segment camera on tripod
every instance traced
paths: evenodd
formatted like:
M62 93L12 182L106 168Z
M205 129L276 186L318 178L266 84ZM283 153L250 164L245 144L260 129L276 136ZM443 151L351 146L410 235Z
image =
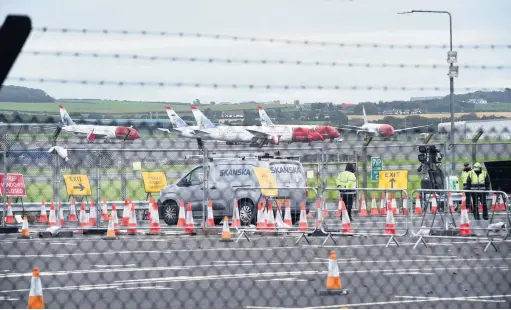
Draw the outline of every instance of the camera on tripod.
M444 174L441 169L440 165L444 156L436 146L437 145L422 145L418 147L419 154L418 155L418 159L420 163L420 167L416 170L425 174L421 181L421 188L426 189L444 189Z
M438 149L435 145L422 145L418 147L418 151L421 153L418 155L418 159L421 164L440 164L443 158L443 154Z

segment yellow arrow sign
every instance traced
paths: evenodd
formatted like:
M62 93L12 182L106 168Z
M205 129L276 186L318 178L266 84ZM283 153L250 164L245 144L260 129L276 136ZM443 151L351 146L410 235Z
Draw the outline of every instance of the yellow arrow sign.
M67 194L70 196L91 196L91 189L89 181L87 175L63 175L66 187Z
M397 189L404 189L404 190L408 189L408 170L380 170L379 173L378 188Z
M148 193L159 193L163 188L167 186L167 182L165 173L163 172L142 172L142 175L144 184L145 192Z

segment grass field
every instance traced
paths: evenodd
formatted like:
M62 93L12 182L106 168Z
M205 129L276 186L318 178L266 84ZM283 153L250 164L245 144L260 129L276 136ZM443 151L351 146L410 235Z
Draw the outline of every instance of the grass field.
M26 112L46 112L52 114L59 114L58 104L65 105L66 110L70 113L80 112L87 113L104 113L108 114L157 112L164 112L164 106L170 106L178 112L190 112L190 108L191 104L187 103L169 103L118 101L101 101L73 100L72 102L66 101L60 101L53 103L29 103L1 102L1 110L16 110ZM199 109L204 110L208 108L214 111L244 110L249 109L257 110L258 104L254 104L244 103L245 104L205 105L198 105ZM292 105L270 104L264 104L264 108L277 108L275 107L286 108L293 107Z

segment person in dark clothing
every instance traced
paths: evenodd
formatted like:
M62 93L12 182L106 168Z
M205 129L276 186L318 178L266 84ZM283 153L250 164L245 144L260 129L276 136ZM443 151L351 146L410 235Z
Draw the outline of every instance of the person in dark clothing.
M460 178L460 182L463 190L470 190L467 186L467 181L469 174L472 169L470 163L464 163L464 168L461 174ZM467 192L465 193L466 201L466 206L468 210L472 210L472 200L476 201L477 197L474 195L472 195L472 193Z
M485 170L483 170L480 163L475 163L474 168L469 174L467 180L467 185L468 189L473 190L484 190L488 191L490 188L490 182L488 174ZM486 198L487 194L485 193L473 193L471 194L477 198L473 200L473 208L472 208L475 220L480 220L478 206L479 202L482 203L483 209L483 219L488 221L488 210Z

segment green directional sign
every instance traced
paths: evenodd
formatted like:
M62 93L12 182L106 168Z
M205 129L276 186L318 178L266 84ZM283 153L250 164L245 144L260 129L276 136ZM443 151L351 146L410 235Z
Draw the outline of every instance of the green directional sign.
M382 166L382 161L381 157L371 157L371 180L374 181L378 181L379 179L379 171L381 171L383 167Z

